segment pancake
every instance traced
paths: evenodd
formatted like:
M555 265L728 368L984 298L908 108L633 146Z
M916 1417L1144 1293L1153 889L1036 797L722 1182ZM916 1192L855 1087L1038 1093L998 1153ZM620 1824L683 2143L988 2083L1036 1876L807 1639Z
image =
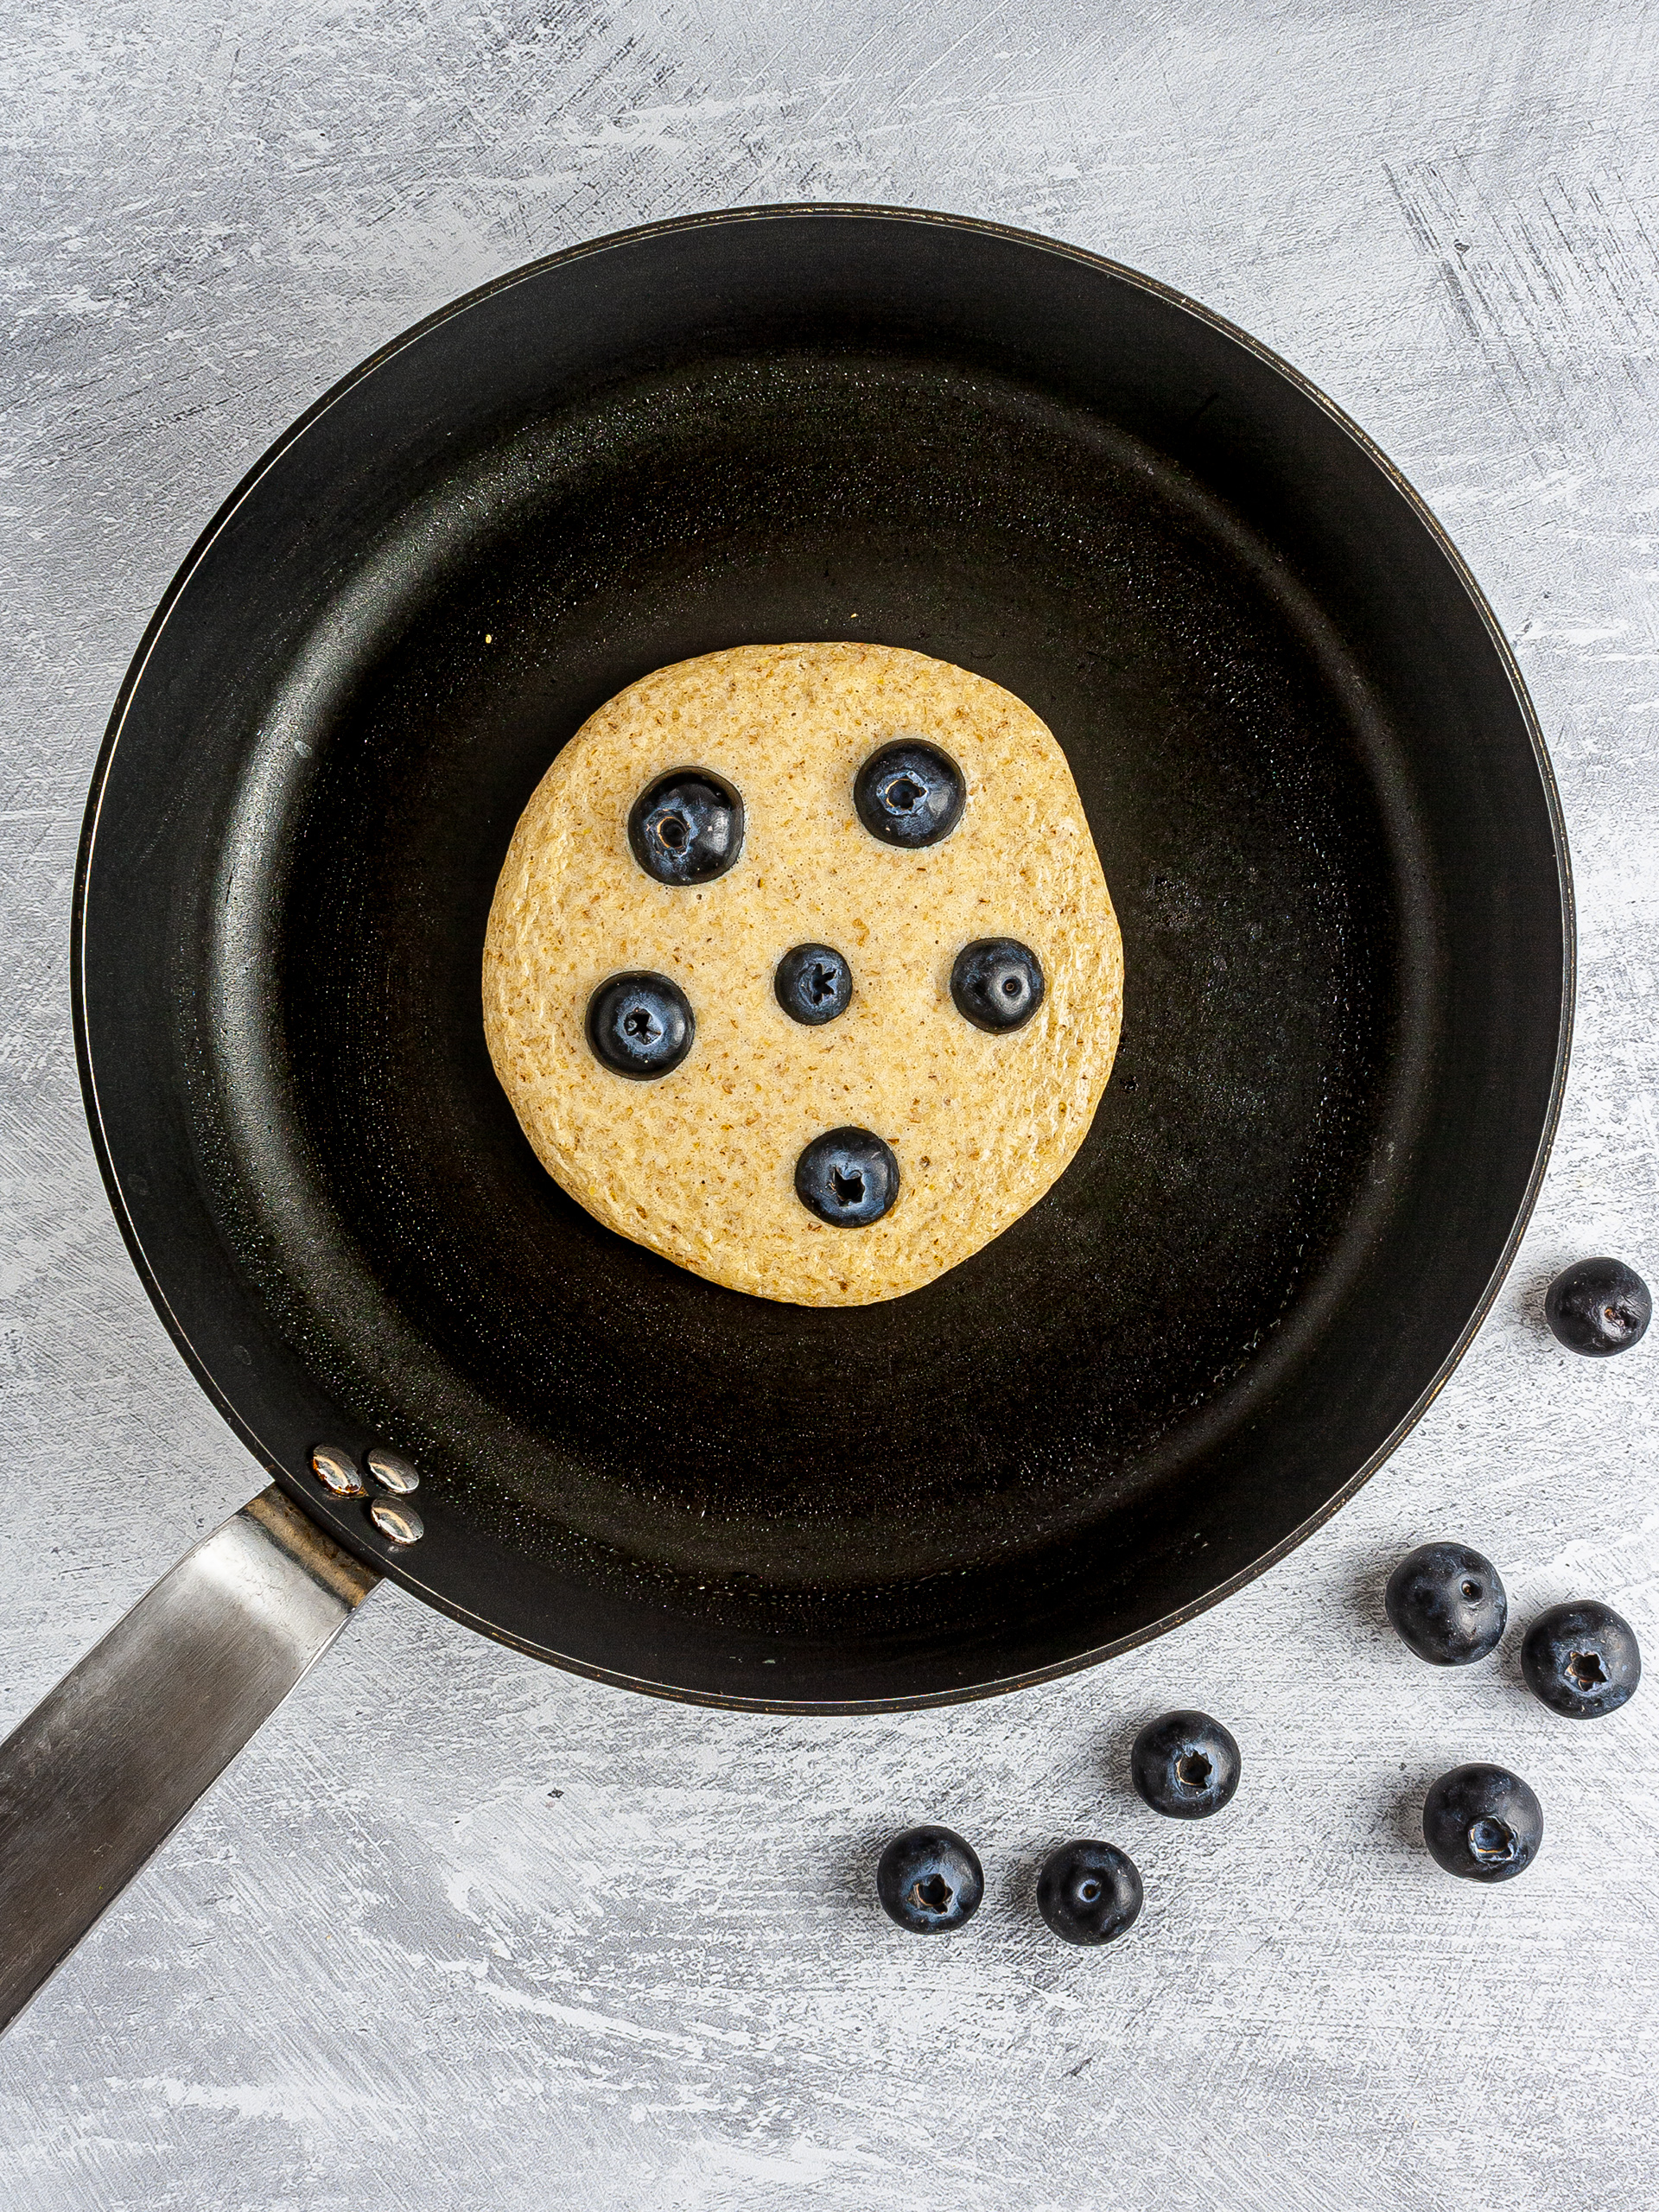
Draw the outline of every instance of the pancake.
M557 754L518 821L491 906L483 964L483 1013L492 1063L537 1157L566 1192L605 1225L703 1277L750 1294L809 1306L865 1305L914 1291L980 1250L1044 1196L1082 1145L1111 1071L1122 1017L1121 934L1081 803L1060 745L1029 707L989 680L913 652L857 642L739 647L657 670L601 707ZM679 770L741 800L741 842L709 880L659 881L636 856L642 798ZM908 847L867 828L855 798L861 768L916 745L960 772L960 817L932 842ZM664 984L687 1010L677 1065L642 1080L605 1062L593 1041L634 976L648 979L632 1029L649 1035ZM850 996L833 1018L794 1019L779 999L779 963L801 947L832 949L850 969ZM836 1150L828 1219L799 1193L797 1165L817 1140L870 1138L896 1170L896 1195L875 1152ZM683 816L658 809L676 849L649 849L670 869L697 822L695 797ZM857 1226L833 1215L849 1190L865 1211L885 1192L887 1210ZM829 1003L840 973L822 959L806 968ZM926 768L891 784L901 804L929 781ZM1020 1009L1016 1027L981 1027L1001 1017L1000 992Z

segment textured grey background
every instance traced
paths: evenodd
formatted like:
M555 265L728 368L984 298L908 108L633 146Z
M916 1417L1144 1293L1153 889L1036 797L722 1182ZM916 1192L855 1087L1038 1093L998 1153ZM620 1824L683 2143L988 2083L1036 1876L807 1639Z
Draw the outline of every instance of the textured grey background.
M1135 264L1207 301L1281 349L1357 416L1450 523L1516 644L1561 776L1582 906L1582 995L1567 1115L1522 1259L1470 1357L1413 1439L1333 1526L1219 1613L1088 1677L947 1713L817 1723L682 1711L562 1677L384 1592L0 2049L0 2202L11 2212L77 2208L860 2208L969 2211L1631 2207L1654 2202L1659 1681L1613 1721L1575 1729L1528 1700L1509 1656L1459 1679L1430 1675L1384 1630L1378 1589L1392 1556L1429 1534L1460 1533L1500 1561L1521 1620L1559 1597L1604 1593L1659 1652L1652 1344L1608 1366L1572 1360L1541 1332L1538 1287L1568 1256L1611 1249L1656 1275L1654 972L1658 952L1659 5L1656 0L1304 0L907 5L907 0L512 0L7 2L3 40L3 634L0 1036L0 1732L194 1539L242 1502L254 1471L191 1385L132 1278L95 1179L72 1067L66 968L69 886L83 791L113 692L149 613L202 522L265 443L360 355L458 292L532 255L643 219L728 203L840 196L951 208L1039 227ZM1483 1894L1437 1875L1414 1834L1415 1800L1440 1766L1479 1755L1515 1764L1546 1802L1546 1850L1523 1882ZM1226 1715L1247 1761L1234 1810L1195 1833L1159 1823L1125 1792L1122 1750L1137 1721L1177 1700ZM874 1910L868 1868L884 1832L932 1814L977 1839L990 1894L973 1931L947 1945L906 1942ZM1048 1939L1027 1901L1035 1857L1078 1829L1120 1839L1147 1878L1143 1922L1116 1953L1074 1955Z

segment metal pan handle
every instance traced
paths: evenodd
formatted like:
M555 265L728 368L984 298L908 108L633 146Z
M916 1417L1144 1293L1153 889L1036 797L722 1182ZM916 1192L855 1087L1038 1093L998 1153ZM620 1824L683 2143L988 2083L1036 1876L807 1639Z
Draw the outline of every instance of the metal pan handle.
M344 1626L380 1577L336 1546L273 1485L196 1546L136 1605L0 1746L0 2033L5 2029Z

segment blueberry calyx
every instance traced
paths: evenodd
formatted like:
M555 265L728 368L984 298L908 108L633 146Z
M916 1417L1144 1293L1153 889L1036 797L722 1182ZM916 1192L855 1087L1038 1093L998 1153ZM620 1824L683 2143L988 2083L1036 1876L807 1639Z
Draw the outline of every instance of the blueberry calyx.
M1624 1262L1605 1255L1582 1261L1559 1274L1549 1285L1545 1298L1545 1319L1557 1339L1572 1351L1591 1357L1607 1357L1631 1347L1646 1333L1651 1318L1653 1300L1645 1281Z
M887 746L867 760L855 779L854 797L857 815L866 829L880 841L903 849L918 849L934 845L949 835L961 817L965 801L965 782L957 764L939 748L918 741L906 741Z
M1167 1713L1145 1726L1135 1739L1130 1756L1131 1777L1136 1791L1152 1809L1170 1817L1192 1819L1210 1816L1230 1802L1238 1786L1242 1764L1237 1742L1223 1725L1201 1711L1185 1709Z
M669 1074L684 1060L695 1038L696 1022L687 995L670 978L650 971L630 971L610 977L594 990L587 1005L585 1025L588 1044L596 1058L616 1073L635 1080L651 1080Z
M983 1872L976 1854L965 1840L948 1827L924 1823L892 1838L880 1854L876 1871L877 1896L883 1908L897 1925L912 1933L929 1935L950 1932L965 1924L977 1910L983 1896Z
M1533 1862L1541 1840L1544 1817L1536 1796L1521 1778L1501 1767L1476 1762L1440 1775L1426 1794L1422 1827L1429 1853L1444 1870L1460 1878L1490 1883L1512 1878Z
M1092 1839L1076 1839L1058 1847L1046 1860L1039 1874L1036 1891L1038 1909L1050 1929L1067 1942L1081 1945L1099 1945L1116 1940L1133 1924L1141 1908L1145 1891L1138 1870L1127 1853L1109 1843Z
M628 818L628 840L637 862L655 880L677 888L710 882L730 868L741 855L744 833L744 808L737 791L712 771L682 767L670 772L650 785L635 802Z
M1621 1708L1634 1694L1642 1677L1639 1644L1630 1624L1609 1606L1593 1599L1557 1605L1531 1624L1522 1649L1522 1676L1535 1696L1556 1713L1574 1719L1603 1717Z
M852 995L851 969L842 955L825 944L808 944L793 948L779 962L773 986L779 1006L795 1020L808 1026L822 1026L845 1011Z
M1434 1665L1466 1665L1487 1656L1500 1642L1507 1622L1508 1601L1503 1582L1491 1561L1468 1547L1447 1541L1420 1546L1400 1561L1389 1578L1384 1599L1389 1618L1402 1639L1420 1657Z
M844 1126L819 1135L802 1151L795 1168L795 1190L802 1203L820 1219L835 1226L861 1227L879 1220L890 1210L898 1195L900 1178L897 1158L883 1140L867 1129Z
M979 1030L1007 1034L1022 1028L1033 1017L1043 1001L1046 988L1045 976L1035 952L1017 940L1004 938L975 940L963 948L954 962L950 980L950 995L959 1013Z
M1520 1847L1515 1830L1503 1821L1493 1817L1486 1817L1473 1821L1468 1832L1468 1842L1472 1855L1484 1865L1509 1865L1516 1858Z

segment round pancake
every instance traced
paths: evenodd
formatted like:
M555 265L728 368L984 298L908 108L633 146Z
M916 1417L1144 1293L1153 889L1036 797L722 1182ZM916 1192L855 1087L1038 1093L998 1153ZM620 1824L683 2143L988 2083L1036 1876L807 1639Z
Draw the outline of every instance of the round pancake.
M862 1305L914 1291L979 1250L1042 1197L1082 1144L1109 1075L1122 1020L1122 946L1104 877L1065 755L1044 722L1014 695L979 676L913 652L856 642L739 647L658 670L601 706L559 753L519 820L491 906L483 967L485 1032L495 1071L539 1160L565 1191L604 1224L699 1274L742 1292L805 1306ZM627 820L637 797L671 769L709 769L736 788L746 811L741 853L725 874L690 887L658 883L632 856ZM905 850L873 836L854 811L855 775L878 748L918 737L946 752L963 772L967 799L956 829L934 846ZM589 997L609 976L639 969L670 976L691 1002L696 1037L683 1063L656 1080L632 1080L595 1058L584 1028ZM795 1163L811 1139L847 1124L876 1133L896 1155L901 1181L890 1211L863 1228L823 1223L796 1195ZM1022 1029L991 1034L963 1018L950 995L952 963L969 942L1001 936L1033 948L1046 978L1041 1005ZM820 1027L792 1020L774 994L777 963L794 946L834 946L852 965L851 1004Z

